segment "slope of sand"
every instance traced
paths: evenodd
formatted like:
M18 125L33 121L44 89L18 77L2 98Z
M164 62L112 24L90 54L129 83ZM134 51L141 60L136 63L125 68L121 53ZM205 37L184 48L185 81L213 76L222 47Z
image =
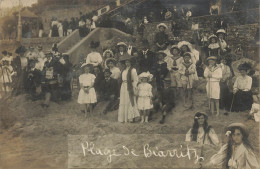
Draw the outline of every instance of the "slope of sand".
M106 115L102 115L97 113L86 119L80 110L80 106L76 103L77 93L75 93L72 101L59 103L51 103L50 107L46 110L40 106L41 101L34 101L27 100L25 95L21 95L7 101L1 101L0 106L1 115L0 146L0 169L63 169L68 167L68 135L85 135L100 136L112 134L124 134L124 137L128 137L127 145L139 146L145 141L142 139L132 139L131 134L166 134L173 135L172 141L181 143L185 138L185 134L192 125L194 113L198 111L207 111L207 101L204 88L206 82L203 82L194 93L194 109L183 111L182 106L177 106L167 118L166 123L162 125L158 123L161 117L161 113L154 113L151 121L147 124L139 124L139 122L133 124L129 123L124 124L117 122L117 111L110 112ZM233 122L242 122L247 125L250 131L250 140L256 152L259 152L258 135L259 131L257 123L251 120L247 120L247 112L242 112L238 113L232 113L228 116L221 115L220 117L209 115L209 124L213 126L223 145L224 139L224 134L225 126ZM143 161L138 159L131 161L126 157L117 159L116 164L123 167L132 168L141 168ZM167 137L160 139L151 137L148 141L154 146L163 147L168 142ZM169 159L151 158L150 163L147 167L152 167L159 164L163 166L168 162L173 162ZM210 156L218 151L219 147L209 146L204 147L204 157L208 160ZM91 163L105 168L107 164L103 161L95 160ZM191 166L191 162L179 161L174 165L182 167L184 163ZM114 137L113 143L118 144L122 142ZM103 142L99 140L98 145L107 144L107 139ZM191 143L191 146L198 147L197 144ZM192 168L199 168L198 163ZM128 160L127 167L124 160Z

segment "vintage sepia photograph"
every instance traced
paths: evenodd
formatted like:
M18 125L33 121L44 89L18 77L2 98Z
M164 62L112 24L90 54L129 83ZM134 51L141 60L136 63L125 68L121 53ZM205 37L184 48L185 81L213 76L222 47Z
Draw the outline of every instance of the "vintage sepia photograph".
M259 36L259 0L0 0L0 169L260 169L260 127L259 47L260 43Z

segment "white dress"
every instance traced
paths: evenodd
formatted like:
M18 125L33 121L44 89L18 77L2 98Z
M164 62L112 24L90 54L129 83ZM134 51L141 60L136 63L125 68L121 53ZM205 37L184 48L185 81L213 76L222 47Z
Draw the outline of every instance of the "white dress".
M254 155L253 151L248 148L247 148L243 143L238 146L237 146L232 154L232 156L229 160L228 163L229 169L259 169L259 165L255 155ZM222 146L218 153L212 156L209 163L215 167L213 168L225 165L225 163L227 156L227 149L228 145L226 144Z
M118 121L121 122L126 122L130 119L140 116L139 112L137 108L136 97L134 97L134 104L132 105L130 100L129 93L127 87L127 76L129 68L126 68L122 73L122 83L120 93L120 99L118 115ZM132 79L132 84L134 88L135 89L136 89L138 81L138 76L136 70L137 69L132 69L131 73Z
M204 76L207 80L206 88L207 92L207 96L210 98L215 99L220 99L220 84L219 84L222 77L222 70L219 66L216 66L210 70L207 66L204 72ZM210 75L213 77L209 78L209 76Z
M138 90L138 99L137 103L139 111L140 110L148 110L153 108L153 105L151 104L152 92L152 86L148 83L140 83L138 86L137 92Z
M250 113L251 114L255 115L254 116L255 121L258 122L260 121L260 104L254 103L253 102L252 107Z
M182 83L182 84L186 84L188 89L189 89L193 88L193 84L195 80L198 80L198 78L196 69L196 65L192 63L188 68L188 70L190 75L186 76L185 74L186 68L187 70L186 66L182 63L179 67L179 71Z
M200 144L210 144L217 145L219 144L219 140L218 137L213 128L212 127L206 135L205 134L205 132L203 128L201 127L199 127L198 131L197 138L196 142ZM191 134L192 129L191 129L187 132L185 141L188 142L192 141L192 132ZM204 140L204 135L205 135L205 139Z
M81 104L95 103L97 102L96 93L94 87L92 87L89 91L89 93L84 92L83 88L82 90L81 88L78 96L78 103ZM79 76L79 83L83 85L84 87L93 86L95 79L96 78L95 75L89 73L87 74L83 74Z

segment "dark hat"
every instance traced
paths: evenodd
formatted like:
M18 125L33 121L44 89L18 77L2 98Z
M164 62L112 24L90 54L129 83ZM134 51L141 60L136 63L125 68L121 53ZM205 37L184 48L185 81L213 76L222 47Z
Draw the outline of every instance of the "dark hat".
M3 51L2 52L3 55L7 55L7 51L5 50Z
M25 47L23 46L19 46L21 47L18 47L15 51L16 54L25 53L27 51Z
M94 49L98 47L99 47L100 43L98 40L97 42L91 41L90 46L90 48Z
M198 112L194 115L194 119L195 119L202 115L203 115L207 120L208 116L205 112Z
M105 62L106 67L107 65L107 64L111 62L115 65L116 65L116 60L113 58L108 58Z
M249 132L247 128L244 124L240 123L234 123L230 124L227 128L227 130L230 130L236 128L240 128L238 129L242 130L243 134L244 132L244 137L247 138L249 134Z
M245 71L252 69L252 67L250 63L245 62L245 63L239 65L238 68L239 72L241 70L247 70Z
M211 60L215 60L216 62L217 58L218 57L212 56L211 56L207 58L207 61Z
M111 69L105 69L104 72L105 74L106 72L111 74L113 73L109 70Z
M12 52L8 52L8 55L11 56L12 56Z

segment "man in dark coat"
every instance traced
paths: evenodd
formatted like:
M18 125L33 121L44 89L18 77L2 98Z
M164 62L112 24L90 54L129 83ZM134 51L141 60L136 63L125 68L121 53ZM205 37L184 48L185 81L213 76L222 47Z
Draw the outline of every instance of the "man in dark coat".
M149 47L149 43L148 41L144 41L143 44L143 49L139 52L138 56L139 56L138 62L139 60L140 71L139 73L145 72L149 71L150 73L153 72L152 69L157 60L156 59L155 53L151 51L150 51Z

